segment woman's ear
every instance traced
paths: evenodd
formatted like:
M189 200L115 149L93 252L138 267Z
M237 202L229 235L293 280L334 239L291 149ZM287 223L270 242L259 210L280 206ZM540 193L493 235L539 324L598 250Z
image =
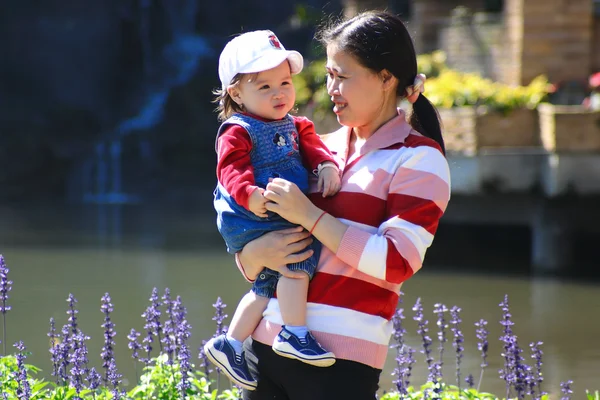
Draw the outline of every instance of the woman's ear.
M241 98L239 89L237 85L230 85L226 88L227 92L234 102L241 106L242 104L242 100Z
M382 80L383 84L383 90L387 91L388 90L395 90L398 81L397 78L386 69L385 69L380 72L380 76Z

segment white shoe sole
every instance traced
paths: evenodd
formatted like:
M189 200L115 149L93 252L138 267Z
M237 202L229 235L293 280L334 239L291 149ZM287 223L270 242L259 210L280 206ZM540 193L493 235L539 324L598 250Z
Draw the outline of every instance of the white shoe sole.
M257 386L257 382L255 381L253 382L245 380L239 378L230 370L229 363L223 353L219 351L215 351L215 355L211 350L213 348L212 344L214 339L211 339L204 347L204 351L208 359L215 365L220 368L227 377L233 382L243 388L251 391L256 390Z
M286 343L279 343L278 342L279 346L273 345L272 348L275 353L279 355L290 359L294 359L313 366L320 367L328 367L334 364L336 360L334 354L330 352L328 354L319 356L307 356L303 355L299 356L295 351L292 346Z

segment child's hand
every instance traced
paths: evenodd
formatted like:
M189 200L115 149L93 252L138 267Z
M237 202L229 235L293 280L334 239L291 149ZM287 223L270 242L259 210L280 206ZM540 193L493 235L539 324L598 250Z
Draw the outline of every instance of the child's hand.
M249 198L248 205L249 210L259 217L265 218L269 215L267 215L266 202L268 201L263 195L265 190L261 188L256 188L251 194Z
M318 183L318 191L322 191L323 197L332 196L336 194L340 190L341 186L341 180L338 168L334 164L328 163L326 167L321 167L319 172Z

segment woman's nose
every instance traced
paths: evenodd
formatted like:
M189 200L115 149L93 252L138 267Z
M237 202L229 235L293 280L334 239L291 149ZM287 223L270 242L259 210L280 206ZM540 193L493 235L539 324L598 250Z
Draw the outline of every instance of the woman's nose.
M339 87L335 82L335 80L330 80L327 85L327 89L328 95L332 96L335 95L339 95Z

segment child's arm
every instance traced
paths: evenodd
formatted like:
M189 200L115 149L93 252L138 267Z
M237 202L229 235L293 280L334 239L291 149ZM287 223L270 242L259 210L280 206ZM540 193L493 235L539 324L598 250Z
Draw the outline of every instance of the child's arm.
M315 171L318 176L318 191L323 193L323 197L335 195L341 189L341 180L338 165L330 151L324 143L316 133L314 125L311 121L304 117L295 117L296 127L298 131L300 152L305 166L311 171Z
M252 143L246 130L238 125L232 125L219 135L217 146L218 151L217 162L217 178L219 182L239 205L251 211L257 213L250 209L250 199L254 192L258 192L258 187L255 185L253 168L250 161L250 152L252 148ZM256 196L254 194L253 206L257 205Z

